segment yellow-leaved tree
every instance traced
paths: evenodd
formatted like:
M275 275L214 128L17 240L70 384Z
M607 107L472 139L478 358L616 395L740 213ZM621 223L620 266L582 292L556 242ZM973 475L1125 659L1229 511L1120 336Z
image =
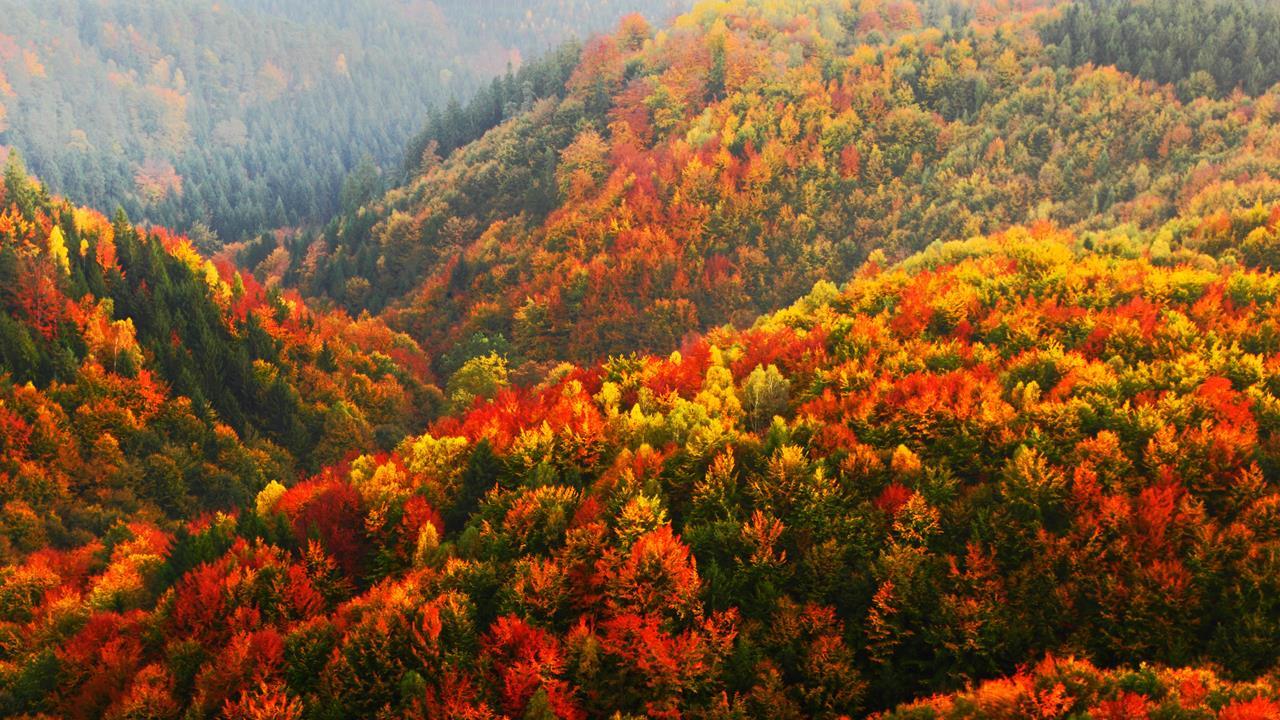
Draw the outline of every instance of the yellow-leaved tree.
M64 234L60 226L54 225L48 240L48 249L50 256L63 272L69 272L69 255Z

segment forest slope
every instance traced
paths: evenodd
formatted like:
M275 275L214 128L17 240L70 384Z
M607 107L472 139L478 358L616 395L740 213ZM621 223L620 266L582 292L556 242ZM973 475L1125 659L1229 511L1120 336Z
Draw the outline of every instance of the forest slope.
M499 359L471 366L474 401L396 448L335 466L293 487L271 485L241 512L194 520L176 529L135 521L78 550L40 549L0 571L0 597L6 597L0 709L76 717L223 713L231 717L809 717L851 716L1034 666L1048 653L1136 670L1032 698L1054 719L1087 707L1156 703L1174 677L1192 716L1252 717L1238 706L1276 701L1273 685L1239 686L1277 666L1280 589L1277 468L1280 464L1280 278L1264 268L1280 259L1280 205L1178 218L1144 234L1123 229L1077 236L1044 224L930 248L896 266L867 265L843 288L824 283L793 306L741 330L719 329L666 356L629 356L586 367L564 366L537 387L507 388ZM1032 682L1022 677L978 689L978 704L1008 699L983 717L1016 717ZM1212 663L1225 679L1195 669L1171 675L1138 668L1143 661L1178 667ZM1087 667L1048 663L1035 672L1089 679ZM893 717L934 717L919 707ZM934 707L971 707L961 696Z
M340 461L351 452L391 446L427 421L441 394L432 386L426 359L413 341L370 319L354 322L340 314L312 313L298 297L265 290L250 276L199 257L187 239L162 230L139 230L120 215L114 221L50 195L11 163L0 191L0 467L0 557L7 559L47 547L72 547L109 533L119 522L189 518L245 507L264 486Z
M1256 0L1114 6L1097 2L731 0L705 4L661 31L632 16L614 34L545 59L434 115L411 149L412 181L337 218L321 236L259 241L225 254L253 260L260 278L204 257L185 236L106 217L53 196L11 161L0 199L0 715L81 718L848 718L1273 718L1280 706L1280 355L1280 93L1265 29L1277 9ZM1186 26L1199 25L1207 44L1242 42L1227 66L1195 51Z
M107 213L122 205L134 218L184 230L199 222L230 242L258 232L307 221L320 222L338 212L342 180L366 157L382 168L398 169L404 146L431 108L469 96L489 79L564 42L608 27L627 11L642 11L661 20L688 8L688 0L540 0L520 3L441 0L118 0L87 2L78 0L2 0L0 14L0 144L17 148L51 190Z
M415 180L333 223L324 235L290 244L294 261L285 279L310 296L325 296L353 311L376 310L428 347L445 376L471 356L496 349L514 362L589 361L624 351L670 349L686 335L783 307L824 279L840 281L878 250L898 259L936 240L959 239L1041 219L1080 230L1129 223L1152 229L1179 213L1246 207L1280 197L1279 91L1266 84L1256 95L1213 90L1181 98L1189 90L1086 64L1092 44L1077 53L1046 44L1042 35L1099 32L1086 19L1056 31L1060 10L1040 11L1040 3L738 1L704 4L666 29L656 29L634 18L590 44L563 92L442 159L428 153Z

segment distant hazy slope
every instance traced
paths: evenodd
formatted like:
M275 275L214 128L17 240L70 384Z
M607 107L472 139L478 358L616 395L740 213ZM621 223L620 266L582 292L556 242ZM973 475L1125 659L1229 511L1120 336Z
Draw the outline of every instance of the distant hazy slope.
M465 97L479 83L573 35L587 35L635 9L661 16L688 4L680 0L534 0L512 3L399 0L239 0L211 3L188 0L107 0L103 2L0 0L0 145L17 147L52 190L107 211L122 204L134 217L182 227L204 220L227 240L256 230L332 214L341 180L365 155L381 164L398 165L405 144L433 104L456 94Z

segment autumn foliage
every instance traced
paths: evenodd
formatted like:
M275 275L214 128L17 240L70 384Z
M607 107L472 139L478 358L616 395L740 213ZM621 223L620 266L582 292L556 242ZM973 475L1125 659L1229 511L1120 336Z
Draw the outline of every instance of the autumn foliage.
M791 304L820 281L843 282L869 258L899 260L937 240L959 239L1041 219L1083 232L1127 223L1152 231L1185 210L1198 215L1280 197L1275 121L1280 95L1265 85L1252 94L1195 95L1099 64L1062 61L1063 48L1047 47L1041 31L1057 12L1053 2L736 0L703 4L666 29L635 21L587 44L563 93L534 106L292 248L290 276L305 294L325 297L350 309L378 312L424 345L442 376L489 349L507 355L513 367L563 361L590 363L635 350L668 353L693 335L729 323L746 328L757 315ZM911 333L931 316L909 312L895 329ZM1198 36L1198 26L1178 30L1180 42ZM1241 53L1267 43L1240 40ZM1249 252L1271 252L1260 237ZM1089 56L1091 45L1066 56Z
M124 523L77 549L54 549L32 512L44 492L71 492L66 469L40 450L66 410L32 389L13 387L1 408L11 563L0 574L7 629L4 707L87 717L137 711L284 717L398 715L413 717L842 717L882 711L884 718L1147 717L1271 718L1280 692L1260 676L1277 665L1273 592L1280 579L1256 561L1277 544L1273 395L1276 277L1240 262L1240 241L1276 232L1278 213L1259 208L1175 221L1149 233L1071 234L1044 224L936 246L895 266L870 265L842 289L828 283L747 330L719 329L666 356L623 356L589 367L560 367L535 384L498 389L386 451L354 456L301 480L273 483L236 511L156 524ZM156 412L168 401L161 389L132 412Z
M564 100L541 102L366 211L389 285L409 293L380 316L320 310L278 278L207 260L186 237L72 208L10 166L0 216L0 715L37 717L498 718L1260 719L1280 716L1280 439L1280 209L1269 170L1275 93L1178 100L1173 90L1103 68L1040 68L1034 34L1039 2L958 2L964 30L925 28L927 3L708 3L664 33L636 18L587 46ZM361 242L345 217L309 249L313 268L365 295L348 251ZM564 150L542 167L511 160L547 142ZM1048 201L1019 193L1033 164ZM436 231L450 244L413 257ZM554 187L572 206L543 202Z

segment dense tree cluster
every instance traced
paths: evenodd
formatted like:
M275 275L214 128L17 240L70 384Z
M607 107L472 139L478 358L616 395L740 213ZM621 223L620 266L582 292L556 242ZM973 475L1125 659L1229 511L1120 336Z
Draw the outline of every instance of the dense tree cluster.
M1046 41L1055 45L1051 52L1064 64L1112 65L1125 72L1175 85L1186 100L1202 96L1224 96L1237 89L1253 95L1263 94L1280 80L1280 7L1266 0L1165 0L1161 2L1113 2L1106 0L1084 0L1067 5L1061 16L1046 26L1043 35Z
M613 353L674 347L687 335L726 323L747 324L756 315L792 302L819 280L843 280L876 250L898 259L936 239L952 239L1043 219L1080 230L1126 223L1154 228L1180 211L1239 207L1280 197L1279 90L1181 101L1180 90L1103 67L1059 65L1039 35L1046 16L1034 3L780 2L738 1L704 6L661 31L634 17L585 47L561 97L554 94L445 159L424 163L416 179L332 223L325 233L288 244L293 261L285 279L310 296L328 297L351 311L388 309L386 317L425 345L445 375L473 355L502 351L517 365L567 360L586 362ZM488 100L482 112L496 119L496 104Z
M41 548L75 546L132 517L190 518L208 511L245 507L269 482L290 482L299 471L313 470L378 446L390 448L441 404L424 355L410 339L387 329L381 321L310 312L296 295L265 290L249 275L199 257L187 239L162 230L140 230L120 215L115 220L52 198L11 161L0 196L0 403L0 558Z
M704 4L663 30L629 15L612 34L562 48L432 115L405 160L409 182L384 194L376 164L362 163L337 195L344 211L319 233L272 233L207 256L190 237L86 209L52 196L12 158L0 187L0 716L80 718L777 719L874 717L880 720L1264 720L1280 709L1280 90L1240 75L1271 46L1241 25L1264 29L1272 10L1254 1L1059 5L1048 0L730 0ZM500 39L563 22L502 3L395 3L410 25L470 12ZM1185 54L1188 25L1241 46L1228 67ZM305 13L303 0L226 0L202 13ZM38 76L47 55L0 41L0 58ZM166 198L189 181L152 164L140 176ZM574 18L618 10L604 0L547 0ZM127 3L54 3L50 12L120 13ZM376 0L329 8L356 32ZM1104 57L1119 36L1135 44L1125 59Z
M1264 720L1280 716L1280 688L1274 681L1232 682L1207 669L1170 669L1145 665L1131 670L1103 671L1086 661L1070 658L1050 658L1012 677L983 683L967 692L923 700L894 711L874 716L874 720L993 720L997 718L1035 718L1086 717L1114 720L1149 718L1220 718L1224 720Z
M121 205L136 218L184 230L198 227L231 242L267 229L323 220L338 211L341 182L365 158L393 172L427 112L454 98L465 98L495 75L566 40L606 27L631 10L665 17L687 8L690 0L539 0L533 3L409 2L393 0L112 0L108 2L2 0L0 7L5 19L0 39L0 144L19 148L51 190L108 213Z
M581 45L571 41L544 57L523 66L516 72L508 71L505 76L493 79L489 85L480 89L465 106L454 100L445 106L432 110L426 125L410 143L405 158L405 170L411 176L431 167L460 148L480 139L485 133L518 114L530 112L538 99L563 95L568 81L579 60ZM349 213L359 208L343 208ZM369 196L366 201L377 199Z
M1007 674L1010 678L894 711L893 718L1020 717L1034 704L1041 717L1157 717L1268 718L1279 700L1273 684L1243 684L1280 663L1276 515L1280 417L1280 278L1264 268L1280 262L1280 205L1177 218L1148 232L1124 228L1074 235L1044 222L973 240L937 244L893 267L870 262L844 289L822 282L799 302L742 330L719 329L666 356L622 355L589 367L559 366L534 385L513 386L500 357L478 356L449 385L454 412L388 453L369 453L294 483L271 483L239 510L165 527L134 518L79 549L38 549L0 571L4 610L0 710L73 716L455 717L849 717ZM1205 663L1223 670L1160 670Z

